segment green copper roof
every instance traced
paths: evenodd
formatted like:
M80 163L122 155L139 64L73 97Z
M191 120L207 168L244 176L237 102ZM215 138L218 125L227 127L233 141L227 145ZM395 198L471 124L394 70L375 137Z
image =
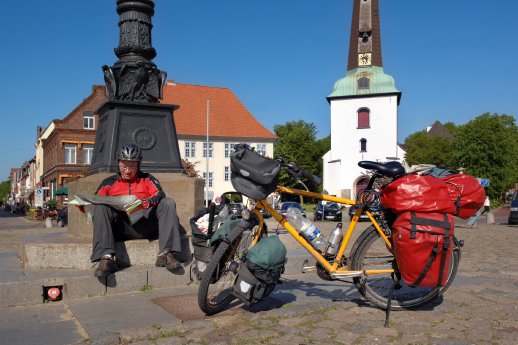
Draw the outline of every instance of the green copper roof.
M394 78L387 74L385 74L382 67L374 66L369 67L360 67L350 70L345 77L336 81L333 88L333 92L327 97L328 99L338 97L356 96L382 94L393 93L399 93L400 91L396 89ZM367 78L369 87L367 88L359 88L359 84L358 80L364 77Z

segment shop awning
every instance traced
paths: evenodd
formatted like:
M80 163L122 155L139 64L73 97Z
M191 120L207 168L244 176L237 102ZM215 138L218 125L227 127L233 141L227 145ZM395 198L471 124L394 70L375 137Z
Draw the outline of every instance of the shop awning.
M63 188L56 190L55 195L59 196L60 195L68 195L68 189L67 187L63 187Z

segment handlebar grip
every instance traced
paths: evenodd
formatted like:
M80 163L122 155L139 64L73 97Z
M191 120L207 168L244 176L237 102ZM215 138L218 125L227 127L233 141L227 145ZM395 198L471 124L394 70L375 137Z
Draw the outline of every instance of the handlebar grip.
M302 170L302 174L303 176L311 181L317 185L321 184L322 182L321 178L320 178L317 176L304 170Z

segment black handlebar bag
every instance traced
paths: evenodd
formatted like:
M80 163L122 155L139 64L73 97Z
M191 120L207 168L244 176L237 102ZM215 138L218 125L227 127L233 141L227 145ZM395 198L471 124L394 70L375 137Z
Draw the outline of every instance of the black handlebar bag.
M234 188L239 192L248 197L256 200L260 200L264 199L276 189L281 167L280 162L263 156L251 149L247 145L239 144L234 147L235 152L231 153L231 182Z

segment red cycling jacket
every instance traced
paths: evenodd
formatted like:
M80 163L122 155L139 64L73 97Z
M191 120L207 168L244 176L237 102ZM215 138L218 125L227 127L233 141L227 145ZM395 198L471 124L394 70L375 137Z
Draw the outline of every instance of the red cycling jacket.
M97 189L96 194L102 196L112 196L135 195L138 199L146 198L149 200L149 207L156 206L161 199L165 197L165 194L162 189L158 180L150 174L139 171L135 180L131 182L124 180L119 174L108 177L101 183Z

